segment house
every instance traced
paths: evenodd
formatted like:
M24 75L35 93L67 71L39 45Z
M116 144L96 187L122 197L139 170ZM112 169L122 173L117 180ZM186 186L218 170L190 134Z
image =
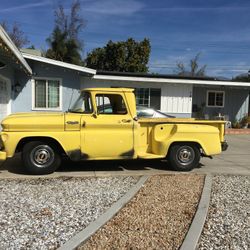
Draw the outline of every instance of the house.
M66 63L55 60L45 58L39 55L22 53L18 50L2 27L0 25L0 120L10 113L33 111L63 111L67 110L69 105L77 95L80 88L81 77L85 76L90 77L97 73L95 70L88 68Z
M70 105L77 97L79 89L87 87L130 87L135 88L136 98L138 104L154 108L166 113L180 117L204 117L207 119L225 119L233 121L240 119L249 113L249 100L250 83L235 82L229 81L222 81L212 78L185 78L167 75L122 73L98 71L92 69L42 57L40 54L28 51L20 52L0 25L0 120L10 113L36 111L66 111Z
M121 73L107 72L97 71L97 73L91 77L82 77L81 82L81 87L130 87L135 88L136 97L138 105L146 105L162 111L162 112L179 117L188 117L212 119L224 119L232 121L239 120L247 114L249 113L249 100L250 83L226 81L220 81L213 78L196 78L165 75L145 74Z

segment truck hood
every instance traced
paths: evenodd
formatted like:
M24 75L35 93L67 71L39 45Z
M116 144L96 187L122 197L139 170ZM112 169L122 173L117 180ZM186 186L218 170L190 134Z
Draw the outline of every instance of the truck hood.
M1 124L2 126L4 131L31 131L29 132L38 131L63 131L64 129L64 113L60 112L55 113L47 112L48 113L42 112L33 112L31 113L20 113L12 114L8 116L3 120Z

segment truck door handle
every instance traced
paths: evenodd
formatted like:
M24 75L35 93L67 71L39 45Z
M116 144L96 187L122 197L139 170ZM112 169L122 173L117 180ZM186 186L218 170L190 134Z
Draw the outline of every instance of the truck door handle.
M130 123L131 121L131 119L122 119L122 123Z
M80 123L77 121L67 121L66 123L70 125L75 125Z

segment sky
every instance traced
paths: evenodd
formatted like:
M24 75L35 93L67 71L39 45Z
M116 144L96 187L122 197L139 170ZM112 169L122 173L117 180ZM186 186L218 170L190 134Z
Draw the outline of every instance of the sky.
M142 41L145 37L150 39L151 45L151 53L149 65L150 72L165 74L171 74L175 73L177 62L181 61L187 65L197 53L201 53L200 60L200 65L207 65L207 75L214 76L222 76L230 78L243 73L247 73L250 67L250 0L139 0L81 0L81 15L86 21L86 26L80 36L84 43L84 56L94 48L103 47L109 40L116 41L126 40L130 37ZM28 37L30 44L39 49L46 49L48 46L46 42L54 27L54 11L60 1L54 0L0 0L0 21L4 20L10 23L16 22L20 24L21 28ZM66 11L70 9L72 0L60 0Z

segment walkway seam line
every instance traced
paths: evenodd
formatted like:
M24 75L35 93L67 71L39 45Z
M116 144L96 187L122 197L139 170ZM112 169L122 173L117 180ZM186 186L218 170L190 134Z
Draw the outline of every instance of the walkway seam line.
M181 250L195 250L197 249L197 245L201 234L205 223L208 211L211 193L212 183L212 176L213 175L210 174L206 175L205 181L202 193L198 207L193 219L193 220L180 249Z
M135 195L140 189L142 187L149 177L147 176L142 176L136 184L123 196L117 201L113 203L111 207L94 221L92 222L85 228L70 239L60 247L59 246L58 250L71 250L75 249L79 246L85 241L89 238L99 229L104 225L118 213Z

